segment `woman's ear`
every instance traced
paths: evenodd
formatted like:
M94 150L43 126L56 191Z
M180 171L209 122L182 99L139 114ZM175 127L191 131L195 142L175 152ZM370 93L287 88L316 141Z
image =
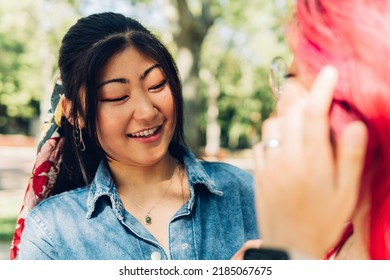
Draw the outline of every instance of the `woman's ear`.
M71 110L71 101L69 100L65 97L62 97L60 103L61 101L61 106L63 114L69 122L69 123L73 123L73 120L72 122L70 114Z
M70 100L65 97L63 97L60 102L61 102L61 105L63 114L66 118L70 124L74 126L74 122L72 114L71 115L73 105L71 100ZM85 127L85 124L83 120L79 115L77 118L79 128L82 129Z

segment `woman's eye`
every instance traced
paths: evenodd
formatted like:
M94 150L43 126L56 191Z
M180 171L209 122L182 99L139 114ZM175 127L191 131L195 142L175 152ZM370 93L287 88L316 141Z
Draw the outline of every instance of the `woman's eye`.
M167 82L165 79L164 81L163 81L160 83L156 85L149 88L149 91L154 92L158 92L162 90L165 86Z
M126 96L121 96L123 97L108 99L110 98L104 99L102 99L101 102L118 102L126 100L128 98L127 94Z

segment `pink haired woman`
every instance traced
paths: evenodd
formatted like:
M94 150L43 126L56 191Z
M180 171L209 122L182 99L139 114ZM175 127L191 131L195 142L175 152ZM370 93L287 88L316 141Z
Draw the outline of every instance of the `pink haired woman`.
M279 101L283 109L278 117L267 121L263 128L263 142L255 147L258 217L263 239L263 248L282 249L294 257L295 252L306 258L357 259L390 259L390 80L389 76L390 70L390 2L378 0L353 1L297 0L295 19L289 27L289 40L295 58Z

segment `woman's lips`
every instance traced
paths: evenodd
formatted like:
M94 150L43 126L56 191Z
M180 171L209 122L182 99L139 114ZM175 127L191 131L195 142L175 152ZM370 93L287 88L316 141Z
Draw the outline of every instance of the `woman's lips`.
M159 126L152 129L150 129L127 135L129 137L142 143L149 143L157 141L160 137L162 133L162 126Z

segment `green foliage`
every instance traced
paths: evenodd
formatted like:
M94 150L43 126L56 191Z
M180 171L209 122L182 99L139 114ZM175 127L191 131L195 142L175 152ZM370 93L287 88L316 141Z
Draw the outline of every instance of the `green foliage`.
M247 92L242 92L239 88L235 91L221 93L218 100L219 115L218 119L221 127L221 134L222 146L232 149L248 148L260 140L261 132L261 125L264 120L269 117L274 110L275 102L269 89L264 83L268 78L268 74L266 70L261 67L256 74L257 82L252 90Z
M40 101L46 93L48 86L52 81L59 44L63 35L63 26L69 20L62 20L65 16L69 19L73 18L69 12L69 0L58 1L30 0L22 0L18 1L1 1L0 6L0 134L14 133L21 134L34 134L31 120L38 119L40 111ZM62 12L64 16L59 16Z
M221 127L221 146L232 149L248 148L260 139L262 122L274 111L275 101L272 97L268 82L268 65L274 56L289 56L289 51L283 39L283 27L285 10L275 6L274 1L247 1L245 5L229 0L229 8L223 10L221 16L209 33L202 47L202 68L208 69L215 75L220 91L218 99L218 107L219 111L218 120ZM204 99L208 99L208 89L211 81L204 81L201 89ZM201 121L201 129L205 131L207 123ZM202 107L202 114L206 114L208 108Z
M25 132L26 126L23 121L29 119L38 113L40 107L36 107L37 103L37 95L26 88L26 81L23 80L22 74L36 67L35 61L25 62L30 57L26 56L28 48L28 35L21 31L30 24L29 20L25 13L26 6L22 3L17 7L9 6L2 2L1 16L0 41L0 126L0 133L10 132L21 130ZM3 14L17 9L20 11L20 16L11 20L7 14Z
M0 218L0 242L11 242L15 230L16 222L16 216L15 218L11 217L13 218Z

